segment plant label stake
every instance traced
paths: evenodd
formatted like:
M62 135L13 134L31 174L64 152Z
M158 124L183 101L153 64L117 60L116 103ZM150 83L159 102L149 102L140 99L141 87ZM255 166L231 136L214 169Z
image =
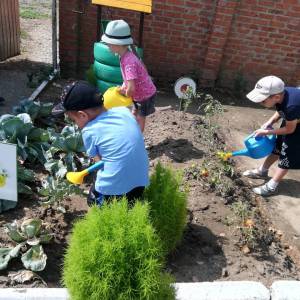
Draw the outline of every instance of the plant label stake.
M1 152L0 161L0 208L1 206L1 201L9 201L16 202L18 201L17 174L17 148L15 144L4 143L2 141L0 144L0 154Z
M182 110L183 102L186 101L189 96L188 90L190 89L192 94L194 95L196 92L196 84L194 80L188 77L180 77L175 83L174 87L174 91L176 95L180 100L179 111L181 111Z

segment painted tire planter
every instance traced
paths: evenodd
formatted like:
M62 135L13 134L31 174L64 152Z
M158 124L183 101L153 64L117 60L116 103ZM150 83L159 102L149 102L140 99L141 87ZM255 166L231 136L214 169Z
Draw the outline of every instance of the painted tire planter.
M143 59L143 48L139 48L137 47L135 48L137 53L138 54L139 58Z
M121 72L120 67L108 65L101 63L96 60L94 62L94 71L98 79L110 82L112 82L116 83L120 85L123 81Z
M98 43L94 43L94 59L103 64L104 64L112 66L119 66L119 57L115 55L111 52L110 51L108 46L101 42L96 42ZM140 48L136 47L136 49L137 53L140 58L143 58L143 48Z
M101 93L103 94L107 89L111 87L121 85L116 83L115 83L102 80L97 80L97 86Z
M119 57L115 55L111 52L110 51L108 46L101 42L96 42L98 43L94 43L94 56L95 60L103 64L113 66L118 66L120 65L119 61Z

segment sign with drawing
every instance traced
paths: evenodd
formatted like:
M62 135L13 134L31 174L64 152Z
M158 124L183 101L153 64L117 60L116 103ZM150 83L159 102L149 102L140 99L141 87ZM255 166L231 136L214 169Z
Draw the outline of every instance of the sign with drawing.
M7 200L17 202L18 198L17 181L17 154L16 145L12 144L0 143L0 200Z

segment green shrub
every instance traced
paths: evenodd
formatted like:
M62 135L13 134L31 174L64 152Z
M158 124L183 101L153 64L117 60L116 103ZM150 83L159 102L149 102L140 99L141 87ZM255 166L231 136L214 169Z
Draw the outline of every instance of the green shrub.
M182 181L182 177L171 169L163 166L159 163L158 163L153 174L152 174L149 187L145 190L145 197L150 206L150 216L154 226L164 244L165 251L170 252L174 249L181 240L186 224L186 219L187 193L181 190Z
M85 218L76 223L71 238L65 257L63 273L63 283L67 288L73 300L81 300L85 299L94 300L126 300L154 299L156 300L175 299L174 288L169 285L172 281L169 275L162 273L163 262L163 254L161 242L149 220L147 204L137 203L132 209L128 210L126 198L121 201L115 201L111 204L105 204L101 209L95 206L90 209Z

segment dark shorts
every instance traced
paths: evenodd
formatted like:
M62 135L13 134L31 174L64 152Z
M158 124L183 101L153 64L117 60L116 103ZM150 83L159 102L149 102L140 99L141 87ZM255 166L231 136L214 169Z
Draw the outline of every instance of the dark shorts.
M141 102L135 101L133 101L134 105L135 108L140 116L146 117L149 115L154 113L155 111L155 101L156 94L154 94L154 95L146 100Z
M127 198L129 206L130 207L134 206L136 199L137 199L141 198L145 189L143 186L137 187L133 189L124 195L108 195L104 195L95 190L95 185L93 184L89 191L89 194L87 200L88 205L91 206L95 204L99 206L102 206L105 200L108 203L114 198L120 199L124 196Z
M300 169L300 124L298 124L294 133L287 135L278 135L276 140L276 144L274 150L273 149L273 154L279 155L279 158L278 167L282 169ZM282 128L283 126L284 122L281 126Z

